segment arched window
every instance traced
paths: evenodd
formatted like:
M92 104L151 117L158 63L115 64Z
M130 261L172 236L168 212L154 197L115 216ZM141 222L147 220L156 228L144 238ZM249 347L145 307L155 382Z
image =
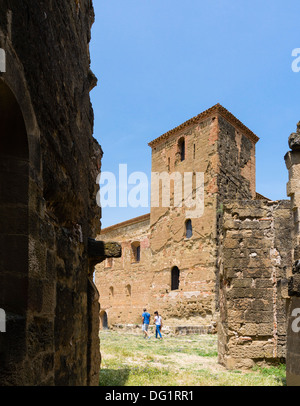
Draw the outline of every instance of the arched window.
M114 295L114 288L111 286L109 289L109 299L112 299Z
M135 262L139 262L140 260L140 252L141 254L140 246L140 242L134 242L131 244L132 252L132 261Z
M126 286L126 290L125 288L126 294L126 296L130 297L131 295L131 285L129 284L127 285Z
M105 311L101 311L100 314L100 328L103 329L108 329L108 322L107 313Z
M185 160L185 141L184 137L183 137L179 139L178 144L178 149L180 156L180 160L183 161Z
M0 308L20 316L26 314L28 303L28 272L29 268L28 249L29 226L28 221L29 211L28 207L29 197L29 156L27 132L22 112L17 100L10 88L0 79L0 211L1 225L0 234L2 247L1 248L0 273L1 277L0 290ZM18 259L13 255L17 254ZM22 348L19 342L18 347ZM22 337L22 332L18 331ZM7 338L9 333L5 333Z
M21 108L13 92L5 82L1 75L0 80L0 223L1 252L0 265L0 309L3 309L0 329L6 333L0 333L1 349L1 364L4 368L1 378L12 380L12 382L19 382L21 375L17 371L27 354L28 339L27 334L28 322L26 318L30 311L34 314L39 311L39 301L31 300L29 305L29 286L35 286L35 279L29 280L29 216L37 209L33 207L29 211L29 159L28 136L24 118ZM36 197L32 192L33 201L38 201ZM25 97L20 89L20 98ZM28 113L27 120L31 121ZM35 238L34 231L31 238ZM39 188L35 185L34 191ZM12 318L6 316L13 314ZM37 335L38 326L35 331ZM22 367L19 372L22 374Z
M185 230L186 238L191 238L193 234L192 227L192 222L189 218L187 221L186 219L185 226Z
M172 268L171 273L171 290L175 290L179 289L179 286L180 272L177 266L176 266Z

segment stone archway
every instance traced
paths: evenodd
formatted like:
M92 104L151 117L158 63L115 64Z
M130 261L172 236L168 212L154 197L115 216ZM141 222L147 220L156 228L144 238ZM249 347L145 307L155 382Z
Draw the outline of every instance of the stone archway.
M3 360L1 367L9 376L12 362L16 358L20 361L26 356L26 316L28 305L28 273L29 267L28 263L29 227L28 214L29 192L29 153L27 132L22 112L17 100L11 89L4 81L0 80L0 242L1 246L0 271L0 307L6 313L6 334L1 336L0 354Z

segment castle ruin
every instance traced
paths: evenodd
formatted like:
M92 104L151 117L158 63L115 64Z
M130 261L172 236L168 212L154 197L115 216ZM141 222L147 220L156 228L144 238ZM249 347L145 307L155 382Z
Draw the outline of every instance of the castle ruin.
M100 230L100 210L96 203L96 178L100 170L102 149L93 137L93 114L89 93L96 83L96 79L90 69L89 42L94 16L91 0L65 1L20 1L2 0L1 4L0 23L0 46L5 57L0 76L0 233L1 247L0 270L0 308L6 319L1 321L0 344L0 385L98 385L100 364L98 292L93 282L93 266L110 255L119 255L115 248L112 253L102 242L95 243L93 239Z
M175 177L170 186L170 206L153 206L150 213L100 231L100 210L96 203L96 179L101 167L102 149L93 137L93 115L89 93L96 84L96 79L90 69L89 42L94 16L91 0L56 1L3 0L1 4L0 25L0 57L6 59L0 61L0 233L1 245L0 278L0 385L98 385L100 362L99 339L99 310L102 326L112 326L119 323L140 323L141 309L146 306L151 312L158 310L164 315L165 325L183 332L219 332L219 361L228 368L250 367L255 363L277 362L286 357L288 385L299 384L300 346L297 319L300 309L299 259L299 161L299 129L290 139L290 149L285 158L289 173L288 194L292 199L272 202L255 192L255 147L258 137L222 106L216 105L151 142L153 172L170 174L177 172L182 180L186 172L194 174L189 179L193 197L198 197L196 173L203 173L203 212L189 216L190 208L179 205ZM97 271L94 285L93 274L95 265Z
M293 214L288 200L271 201L255 191L255 149L258 137L223 106L218 104L148 143L152 150L152 174L169 174L167 187L162 176L159 190L155 191L155 198L161 199L159 205L151 205L150 213L103 229L99 237L105 241L118 241L122 246L122 258L107 260L96 267L95 282L99 290L101 307L100 320L102 327L141 323L141 311L145 306L152 314L156 309L163 315L165 327L176 333L202 332L218 332L219 352L219 362L228 368L250 368L256 364L264 365L284 361L286 354L286 298L283 286L287 271L292 268L292 242ZM180 174L179 179L184 190L183 180L186 173L191 173L192 196L197 197L196 174L204 173L202 200L204 204L202 212L194 218L192 209L176 203L176 174ZM170 187L170 205L163 206L161 197Z

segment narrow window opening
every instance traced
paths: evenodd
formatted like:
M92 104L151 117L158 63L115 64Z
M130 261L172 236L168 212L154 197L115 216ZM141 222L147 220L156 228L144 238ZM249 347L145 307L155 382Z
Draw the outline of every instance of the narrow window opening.
M186 238L191 238L193 234L192 225L192 221L189 219L188 219L185 224L186 228Z
M183 137L179 139L178 143L178 147L180 156L180 160L183 161L185 160L185 140Z
M104 329L108 329L108 322L107 313L105 311L101 311L100 316L100 328Z
M180 272L177 266L176 266L172 268L171 273L171 290L178 290L179 288L179 286Z
M136 247L136 261L139 262L140 260L140 245Z
M126 296L129 297L131 296L131 286L129 283L126 287Z
M134 242L131 244L132 254L132 261L135 262L140 262L140 257L141 253L140 244L139 242Z

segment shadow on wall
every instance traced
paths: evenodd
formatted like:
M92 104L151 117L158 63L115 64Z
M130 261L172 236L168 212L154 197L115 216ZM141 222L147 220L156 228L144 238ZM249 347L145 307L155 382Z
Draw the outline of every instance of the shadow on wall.
M0 270L0 306L6 313L7 319L6 334L0 334L0 354L1 364L0 379L1 385L9 379L15 382L22 376L21 368L17 366L17 362L22 362L26 355L26 319L28 303L28 201L29 175L29 159L27 133L21 109L12 91L4 82L0 79L0 239L1 247ZM19 375L15 371L19 371Z

